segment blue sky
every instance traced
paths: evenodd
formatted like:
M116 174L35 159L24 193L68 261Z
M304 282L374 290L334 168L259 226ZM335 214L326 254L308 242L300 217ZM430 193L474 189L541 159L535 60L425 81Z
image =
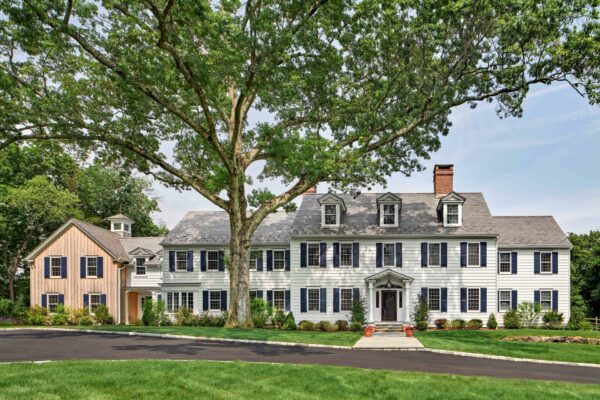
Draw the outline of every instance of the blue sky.
M408 177L396 173L390 177L387 189L375 186L374 191L390 190L396 192L429 192L433 190L432 171L435 164L455 164L454 187L456 191L483 192L493 215L554 215L565 232L583 233L593 229L600 229L600 107L590 105L567 85L535 86L524 103L524 117L518 118L498 119L493 104L481 104L474 110L463 106L452 113L453 126L448 136L442 138L442 148L423 163L427 169ZM155 188L161 210L154 218L172 227L188 210L212 210L218 208L194 192L179 192L156 184ZM274 190L282 190L281 185L269 185ZM327 185L319 185L319 191L327 191Z

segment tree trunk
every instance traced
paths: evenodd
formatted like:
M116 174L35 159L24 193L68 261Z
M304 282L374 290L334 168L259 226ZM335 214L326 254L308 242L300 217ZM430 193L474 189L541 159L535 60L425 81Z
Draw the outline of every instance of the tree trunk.
M253 326L250 310L250 301L249 270L248 266L250 246L250 241L246 236L247 229L231 218L231 233L229 263L230 287L230 301L228 326L249 327Z

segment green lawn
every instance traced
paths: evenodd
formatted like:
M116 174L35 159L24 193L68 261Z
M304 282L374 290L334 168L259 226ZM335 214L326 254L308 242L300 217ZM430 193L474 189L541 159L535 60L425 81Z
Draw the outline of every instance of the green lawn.
M575 362L593 363L600 364L600 346L584 344L558 343L537 343L507 342L500 339L509 336L577 336L600 337L600 331L579 331L532 329L517 329L515 330L484 330L480 331L462 330L434 330L423 332L417 332L416 335L426 348L440 349L489 354L513 357Z
M312 399L316 398L375 399L475 399L486 398L515 400L536 398L543 394L544 399L600 399L600 385L583 385L559 382L516 380L503 380L490 378L403 372L322 366L283 365L239 362L221 363L202 361L179 362L171 361L147 361L75 361L40 364L22 364L0 365L0 399L79 399L133 399L203 398L214 399Z
M271 329L250 329L202 327L175 326L165 327L131 326L107 326L70 326L65 328L82 329L89 329L110 331L131 332L144 332L209 337L269 341L303 343L306 344L317 344L351 346L364 334L361 332L321 332L291 331Z

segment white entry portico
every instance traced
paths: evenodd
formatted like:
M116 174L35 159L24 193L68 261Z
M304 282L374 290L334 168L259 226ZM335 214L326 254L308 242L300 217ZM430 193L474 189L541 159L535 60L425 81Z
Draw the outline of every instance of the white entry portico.
M391 269L386 269L382 271L367 277L365 280L368 290L368 324L373 324L377 322L407 322L410 318L410 309L409 305L410 293L410 286L414 278Z

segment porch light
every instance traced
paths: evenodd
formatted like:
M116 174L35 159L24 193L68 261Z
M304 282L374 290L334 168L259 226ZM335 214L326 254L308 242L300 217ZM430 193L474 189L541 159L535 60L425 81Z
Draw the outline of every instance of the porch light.
M388 288L391 288L392 287L392 283L390 279L388 277L388 280L386 284L387 289Z

